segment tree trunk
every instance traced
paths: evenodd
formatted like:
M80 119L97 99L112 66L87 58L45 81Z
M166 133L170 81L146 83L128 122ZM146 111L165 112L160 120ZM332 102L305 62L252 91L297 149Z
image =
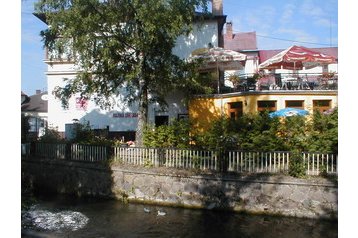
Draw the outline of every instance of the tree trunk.
M143 133L148 121L148 89L145 78L141 78L139 83L140 89L139 101L138 116L138 123L136 133L136 146L140 146L139 147L143 146Z

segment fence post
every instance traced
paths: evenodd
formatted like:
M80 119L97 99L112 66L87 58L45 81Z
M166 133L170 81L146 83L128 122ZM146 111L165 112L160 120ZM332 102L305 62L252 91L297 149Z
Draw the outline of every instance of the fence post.
M35 141L31 141L30 144L30 152L29 156L31 157L35 157L37 152L36 149L36 142Z
M156 157L154 166L156 167L160 167L162 165L165 158L164 149L162 148L156 148L157 152L157 159Z
M106 160L111 160L113 158L114 154L114 147L112 146L106 146L106 150L107 154L106 156L107 156Z
M71 150L72 144L70 143L66 143L65 148L65 160L71 160L72 158Z
M228 164L227 159L228 161L227 151L220 149L218 150L217 151L218 155L218 159L220 162L220 171L224 173L226 173L228 169Z

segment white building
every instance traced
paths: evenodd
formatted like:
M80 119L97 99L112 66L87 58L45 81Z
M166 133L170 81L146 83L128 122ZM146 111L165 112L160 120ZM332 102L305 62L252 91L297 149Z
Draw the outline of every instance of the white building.
M42 135L44 130L47 125L48 111L48 96L47 92L43 92L40 90L36 90L36 94L29 96L23 93L22 93L21 97L25 99L23 100L21 106L21 111L22 115L28 117L28 122L30 127L28 133L29 131L29 139L34 139Z
M70 128L74 120L82 122L89 122L93 129L108 129L110 135L120 138L124 135L128 139L133 139L137 127L138 105L129 106L123 102L122 98L113 98L118 104L110 111L101 109L92 101L84 101L80 99L79 95L72 97L69 101L69 105L68 109L62 108L60 100L55 98L52 93L56 86L63 87L65 84L64 79L74 79L78 70L73 62L56 60L50 61L46 58L47 69L46 73L47 77L48 99L48 123L50 127L57 128L59 132L65 133L66 127ZM207 47L209 42L214 46L223 46L222 30L227 17L223 15L222 0L213 0L212 9L213 16L208 18L202 22L195 23L193 30L188 36L182 36L177 39L176 47L172 51L183 59L187 58L194 49ZM166 98L169 107L164 111L157 105L150 105L149 112L149 122L158 125L169 122L169 120L188 116L188 110L182 93L178 92L172 92ZM123 88L123 95L127 92Z

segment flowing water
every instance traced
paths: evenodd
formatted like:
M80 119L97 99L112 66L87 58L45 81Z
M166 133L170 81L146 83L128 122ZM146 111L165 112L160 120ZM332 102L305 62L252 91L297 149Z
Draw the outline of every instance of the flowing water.
M323 238L338 237L338 226L337 221L261 216L245 215L233 213L203 210L197 210L138 204L125 204L119 201L86 199L76 199L58 196L47 198L37 198L35 203L22 212L22 237L84 237L88 238L121 237L206 237L229 237L252 238L256 237L263 238L276 238L280 237L291 238Z

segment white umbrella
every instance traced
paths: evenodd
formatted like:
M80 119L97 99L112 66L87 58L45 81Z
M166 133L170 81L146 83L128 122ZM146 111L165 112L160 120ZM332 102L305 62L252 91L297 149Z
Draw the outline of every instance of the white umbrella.
M214 47L212 48L201 48L194 50L189 58L190 61L196 61L194 60L202 61L199 70L203 71L207 71L216 70L219 76L219 70L223 71L226 70L239 70L244 68L245 63L246 59L246 55L233 50L229 50L219 47ZM218 82L218 94L220 91L220 82Z

